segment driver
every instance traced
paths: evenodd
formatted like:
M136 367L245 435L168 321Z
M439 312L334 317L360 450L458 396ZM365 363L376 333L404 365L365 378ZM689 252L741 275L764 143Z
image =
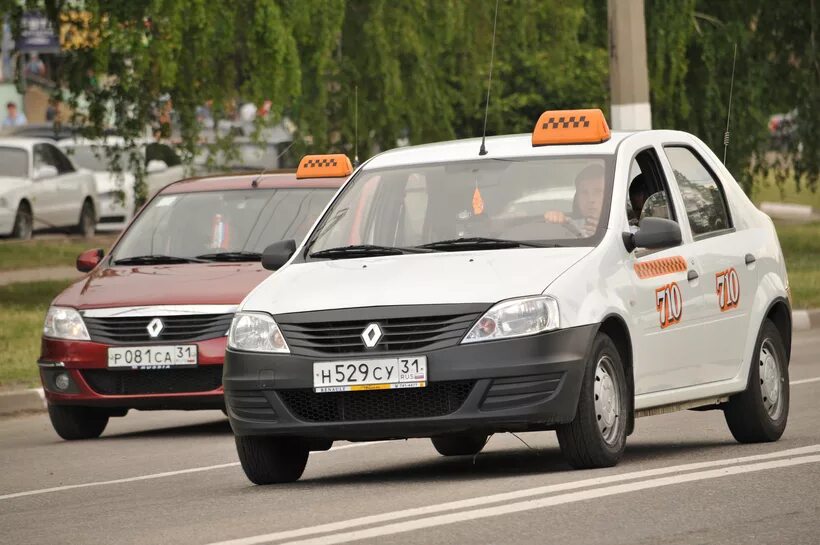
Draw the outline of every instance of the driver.
M548 223L563 224L584 237L590 236L596 232L602 209L605 185L604 167L600 165L595 164L585 167L577 176L575 182L576 190L573 205L573 211L569 216L560 211L547 211L543 216Z

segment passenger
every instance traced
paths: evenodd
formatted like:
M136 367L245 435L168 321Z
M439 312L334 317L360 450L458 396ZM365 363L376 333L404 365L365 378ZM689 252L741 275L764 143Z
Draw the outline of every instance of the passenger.
M544 214L545 220L550 223L563 224L582 237L588 237L596 232L602 209L605 183L603 166L595 164L585 167L577 176L575 182L576 190L573 202L573 210L571 214L567 215L560 211L549 211Z
M635 176L629 186L629 198L632 209L633 216L629 221L630 225L638 225L644 205L649 195L645 177L644 174L641 173Z

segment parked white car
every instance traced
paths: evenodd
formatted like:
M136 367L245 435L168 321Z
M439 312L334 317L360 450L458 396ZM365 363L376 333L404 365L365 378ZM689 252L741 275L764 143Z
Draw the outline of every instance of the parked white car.
M2 138L0 142L0 235L24 239L31 238L34 230L71 228L85 236L94 235L97 213L99 209L96 187L93 176L89 171L77 168L61 150L48 140L28 138Z
M93 172L100 203L97 231L122 230L132 218L135 211L134 175L131 171L129 153L124 151L119 159L120 171L116 172L111 169L108 148L125 148L125 139L118 137L108 137L100 140L80 139L64 139L59 141L57 145L64 150L76 164ZM139 151L145 164L146 172L146 182L149 198L167 185L184 177L184 169L179 158L170 146L155 142L141 142L139 146Z

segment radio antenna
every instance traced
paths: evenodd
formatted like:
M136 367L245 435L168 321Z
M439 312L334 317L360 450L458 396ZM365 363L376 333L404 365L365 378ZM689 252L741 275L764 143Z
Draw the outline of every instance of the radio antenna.
M258 188L259 182L263 175L273 169L271 168L264 168L251 182L251 186L254 188ZM295 138L282 152L278 154L275 160L278 166L278 160L286 153L291 149L296 142Z
M730 137L730 124L733 88L735 73L735 68L737 52L737 44L735 41L734 47L733 62L730 86L730 93L728 107L726 128L724 136L724 150L723 163L725 166Z
M485 106L485 115L483 127L482 139L479 154L481 156L486 155L487 151L485 145L488 111L490 96L492 77L494 58L494 50L496 35L497 18L498 12L499 0L496 0L491 51L491 55L488 80L487 96Z
M359 163L358 150L358 87L356 84L354 94L355 94L354 105L354 159L353 164L354 168L358 167Z

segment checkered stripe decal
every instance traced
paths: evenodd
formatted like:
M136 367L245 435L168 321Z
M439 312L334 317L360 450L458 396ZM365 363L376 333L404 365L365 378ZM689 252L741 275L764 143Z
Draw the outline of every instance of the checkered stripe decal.
M311 159L307 160L304 166L306 168L312 168L335 167L337 166L337 162L335 158L324 158L320 159Z
M542 126L543 130L563 128L563 129L572 128L589 127L590 123L586 115L577 116L571 116L568 118L561 116L556 119L555 117L550 117Z
M644 279L667 275L679 272L685 272L687 268L686 260L680 256L662 258L634 264L634 269L639 278Z

